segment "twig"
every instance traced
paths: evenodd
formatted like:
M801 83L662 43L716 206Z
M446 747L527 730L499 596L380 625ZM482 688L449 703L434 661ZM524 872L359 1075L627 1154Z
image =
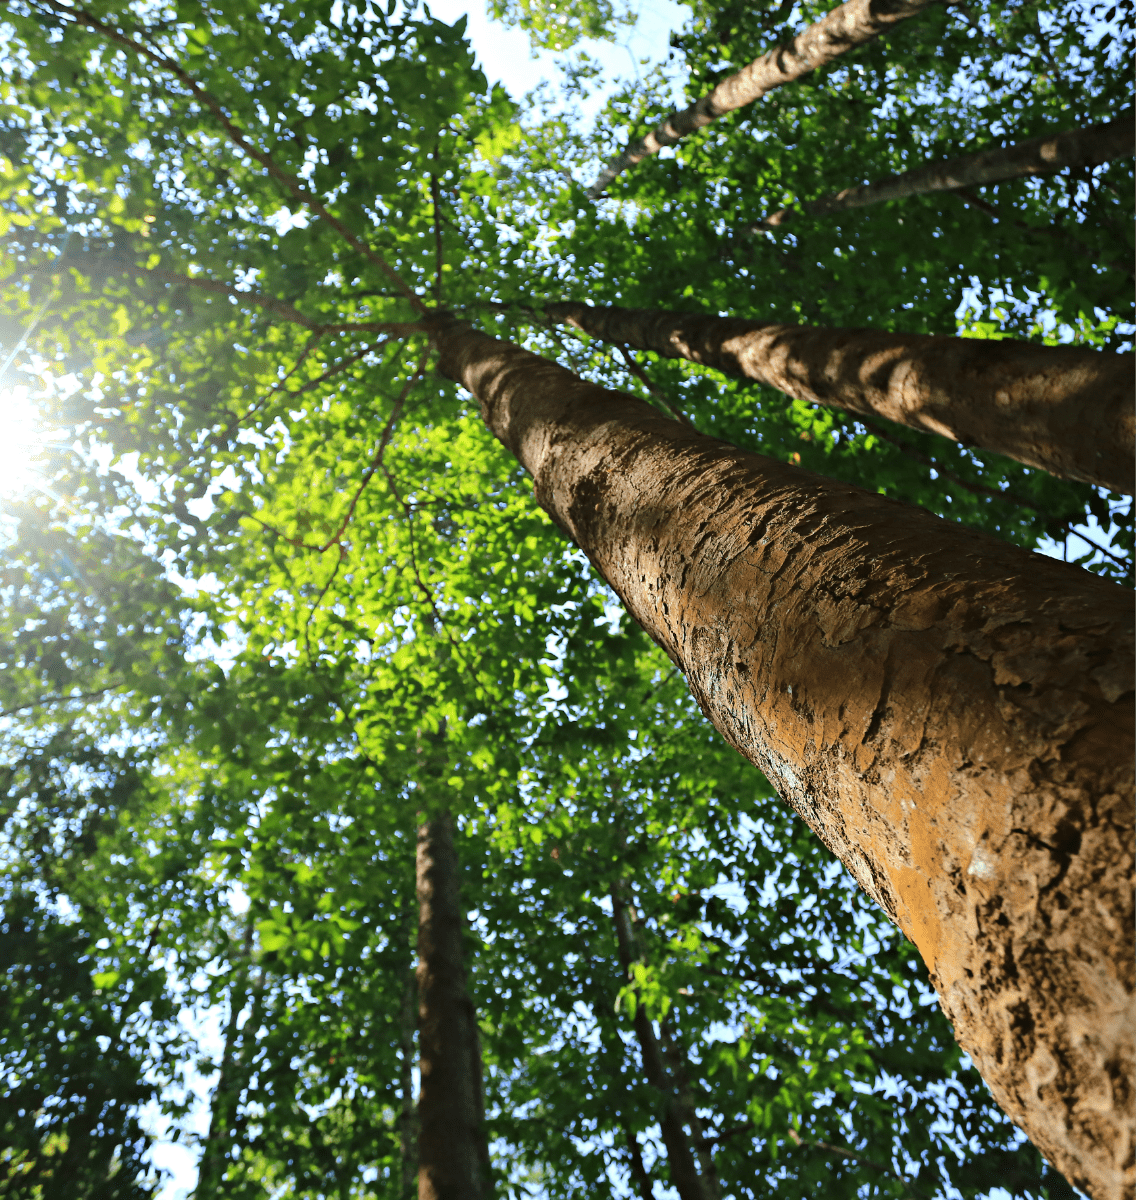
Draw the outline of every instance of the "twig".
M654 386L645 372L635 359L626 345L620 344L615 347L621 354L628 369L643 385L647 390L664 408L669 415L688 428L697 432L693 424L680 409L676 408L661 391Z
M299 549L320 554L337 545L351 520L363 492L376 472L382 465L382 458L411 387L421 376L425 363L425 354L417 370L407 381L396 399L390 416L381 433L378 447L352 498L345 515L335 533L322 545L311 544L283 533L254 515L250 518L267 530Z
M425 313L428 308L380 254L333 216L317 197L294 176L285 171L266 153L256 147L240 127L226 114L222 105L183 68L158 50L142 45L117 29L82 10L67 6L56 0L41 0L60 15L86 27L174 75L219 121L230 141L262 166L270 176L338 233L355 249L380 268L418 312Z
M966 480L945 469L929 456L925 455L873 422L857 415L855 419L874 435L900 449L905 455L935 471L942 478L976 494L1003 500L1018 507L1028 508L1045 517L1044 511L1037 502L1020 496L1013 492ZM1058 519L1062 527L1123 567L1130 567L1128 561L1079 531L1071 519Z
M53 695L40 697L33 701L4 710L0 710L0 719L9 717L23 711L37 708L43 705L73 701L79 701L96 698L123 687L125 684L119 683L92 691L68 695Z
M1055 225L1035 226L1014 217L1008 217L997 207L984 200L969 189L959 187L946 194L954 194L965 203L1028 234L1043 235L1065 240L1104 267L1120 271L1130 276L1134 273L1130 266L1118 260L1103 257L1101 253L1074 237L1061 227Z
M814 1148L859 1162L873 1170L890 1176L898 1181L909 1191L924 1200L930 1200L926 1193L914 1186L911 1182L888 1166L877 1163L857 1153L823 1141L802 1139L795 1129L788 1130L791 1141L804 1148Z
M436 277L434 289L434 297L436 305L442 306L443 241L440 219L440 206L439 183L437 176L431 174L431 193L433 204L433 220L435 239Z

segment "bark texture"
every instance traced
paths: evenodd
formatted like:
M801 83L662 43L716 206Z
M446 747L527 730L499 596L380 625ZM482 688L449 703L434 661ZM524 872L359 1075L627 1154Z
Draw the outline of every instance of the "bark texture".
M589 384L556 365L441 316L432 320L443 372L478 396L486 424L533 476L536 499L585 552L642 626L680 667L704 712L730 742L761 770L921 951L945 1012L1002 1107L1070 1181L1098 1200L1121 1200L1133 1190L1133 927L1132 598L1116 584L868 492L701 437L631 397Z
M1008 456L1052 474L1132 495L1136 444L1136 408L1131 359L1125 355L1067 346L1041 346L1008 339L1000 341L764 323L740 319L560 302L543 306L548 318L571 325L604 341L694 362L773 386L793 397L868 417L879 417Z
M426 820L417 831L417 889L419 916L417 976L420 1068L418 1171L418 1200L483 1200L485 1194L480 1046L473 1006L466 990L458 870L450 817L443 815Z
M672 1182L682 1200L715 1200L698 1170L684 1126L680 1100L674 1094L666 1069L662 1052L651 1021L642 1005L636 1005L634 1027L640 1046L644 1075L648 1082L663 1098L663 1108L660 1118L660 1128L667 1155ZM616 885L611 891L619 957L625 976L629 975L632 965L639 957L635 944L632 912Z
M598 198L621 172L722 116L757 100L769 91L829 63L850 50L871 41L900 22L918 14L941 0L848 0L786 44L773 49L719 83L713 90L667 120L612 159L586 193L593 199Z
M1116 121L1030 139L1007 147L989 149L940 162L802 204L799 210L811 216L824 216L843 211L934 192L989 185L1025 177L1049 174L1068 168L1087 168L1136 154L1136 115L1130 108ZM796 215L794 209L783 209L759 221L749 232L757 232L785 224Z

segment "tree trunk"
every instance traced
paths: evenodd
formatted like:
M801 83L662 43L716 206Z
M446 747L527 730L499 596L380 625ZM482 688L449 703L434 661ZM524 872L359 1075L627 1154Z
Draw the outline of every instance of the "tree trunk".
M536 499L585 552L635 617L681 669L704 712L731 743L763 772L919 949L957 1035L1002 1106L1070 1181L1100 1200L1119 1200L1132 1189L1133 1018L1132 602L1127 591L1098 577L868 492L701 437L634 398L587 383L556 365L444 316L431 320L444 372L478 396L486 424L533 476Z
M242 943L238 952L240 956L229 991L229 1011L224 1034L222 1057L210 1106L210 1120L198 1168L198 1178L193 1194L196 1200L207 1200L220 1195L225 1173L229 1164L237 1122L237 1111L243 1087L241 1080L239 1044L241 1037L239 1021L248 1001L254 928L251 913L246 919Z
M674 114L611 160L586 193L593 199L600 197L612 181L623 171L723 115L756 101L769 91L828 64L845 53L871 41L900 22L918 14L941 0L848 0L800 33L793 41L773 49L719 83L714 89L680 112Z
M630 1175L640 1196L641 1200L655 1200L652 1182L643 1160L638 1140L629 1122L623 1121L623 1127L628 1147Z
M413 1085L414 1037L416 1029L416 1008L417 992L416 973L408 971L404 983L400 1016L400 1114L398 1119L400 1147L400 1173L399 1200L412 1200L417 1192L418 1162L417 1149L417 1116Z
M707 1195L713 1200L718 1200L719 1184L717 1169L713 1159L713 1145L706 1140L705 1133L690 1086L687 1071L687 1056L680 1039L672 1032L665 1018L660 1024L664 1058L670 1062L671 1075L679 1101L682 1118L690 1131L696 1151Z
M869 417L884 417L900 424L1005 455L1058 476L1132 495L1136 438L1132 366L1129 356L1067 346L1040 346L1007 339L1002 341L774 324L741 319L559 302L541 306L548 318L567 323L607 343L629 346L670 358L681 358L775 387L792 397Z
M642 1004L636 1004L633 1026L640 1045L644 1075L651 1087L661 1095L663 1107L660 1117L660 1127L667 1154L672 1182L682 1200L713 1200L699 1172L683 1125L681 1105L668 1078L662 1053L650 1019ZM624 974L629 980L633 963L639 959L633 931L633 917L628 904L622 897L619 886L615 884L610 890L619 957Z
M463 956L458 867L449 814L428 818L419 828L417 846L417 889L419 912L417 985L419 1009L420 1093L418 1107L419 1141L418 1200L481 1200L488 1192L484 1175L480 1050L473 1007L467 992Z
M1068 168L1091 167L1136 154L1136 115L1130 107L1118 120L1056 134L1048 134L1006 147L988 149L919 168L866 185L848 188L838 193L802 204L799 209L810 216L821 216L928 193L995 184L1024 177L1050 174ZM751 234L782 225L797 215L793 209L780 209L750 228Z

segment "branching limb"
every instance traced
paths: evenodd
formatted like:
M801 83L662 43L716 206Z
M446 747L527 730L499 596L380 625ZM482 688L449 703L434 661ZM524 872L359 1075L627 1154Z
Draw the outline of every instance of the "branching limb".
M122 683L108 685L100 689L68 695L63 694L43 696L31 701L0 711L0 720L13 716L18 713L31 710L45 705L88 700L100 697L123 687Z
M908 457L935 471L940 477L974 494L998 499L1016 507L1029 509L1044 517L1044 512L1038 502L1009 491L965 479L945 469L937 462L902 440L892 435L884 427L858 416L859 423L875 436L895 446ZM1127 567L1128 561L1080 531L1070 519L1060 519L1060 524L1066 531L1081 539L1098 551L1118 564Z

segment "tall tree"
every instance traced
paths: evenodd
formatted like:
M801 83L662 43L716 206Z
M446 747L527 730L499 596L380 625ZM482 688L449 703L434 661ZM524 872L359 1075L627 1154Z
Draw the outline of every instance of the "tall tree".
M1099 1195L1120 1195L1125 1184L1130 1099L1117 1082L1129 1072L1133 1049L1124 1021L1134 983L1130 954L1133 780L1125 733L1133 723L1131 606L1125 590L947 527L932 517L705 440L636 400L594 386L534 355L443 318L436 323L442 369L479 397L486 423L534 477L534 493L683 672L703 710L730 742L762 770L922 952L958 1035L1003 1106L1070 1178ZM1088 1096L1109 1096L1086 1117Z

